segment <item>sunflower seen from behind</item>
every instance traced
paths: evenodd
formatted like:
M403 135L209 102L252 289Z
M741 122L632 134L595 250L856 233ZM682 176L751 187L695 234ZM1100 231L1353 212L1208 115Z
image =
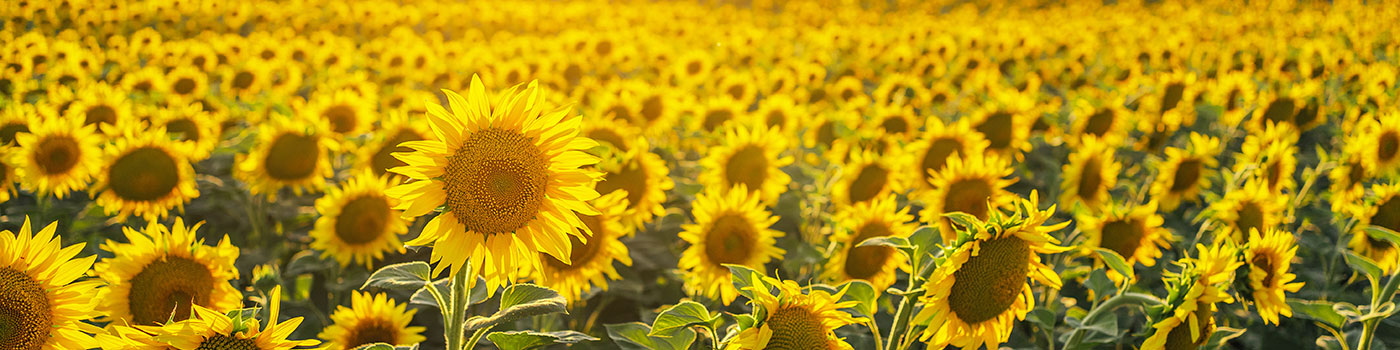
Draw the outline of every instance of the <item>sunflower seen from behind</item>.
M749 276L753 298L750 302L756 311L754 323L738 332L724 349L731 350L850 350L851 345L835 335L834 331L842 326L863 322L864 318L854 317L841 309L855 307L856 301L840 302L845 290L840 290L833 294L823 290L813 289L806 292L795 281L777 279L754 273Z
M835 215L839 228L830 240L839 244L829 255L823 274L824 279L838 283L853 280L865 280L878 290L884 290L896 281L896 269L908 271L909 267L905 256L892 248L884 246L859 246L860 242L879 237L907 237L915 229L913 216L909 214L909 208L897 206L895 194L887 194L872 200L842 207Z
M1165 211L1173 211L1183 203L1198 202L1202 190L1209 188L1212 182L1210 174L1214 173L1218 164L1216 157L1222 150L1219 139L1196 133L1191 133L1188 148L1169 147L1166 151L1166 160L1161 163L1157 176L1150 189L1151 196L1159 200L1160 208Z
M128 244L109 240L100 247L116 256L94 264L94 274L103 280L109 287L103 290L98 308L119 323L134 325L155 325L164 323L168 320L182 320L190 317L193 306L201 306L224 312L241 308L242 295L229 281L238 279L238 270L233 266L240 250L225 237L216 245L205 245L203 240L196 237L196 232L204 223L186 226L182 218L176 217L173 225L169 227L153 222L143 229L122 228Z
M959 155L951 156L942 171L929 174L934 190L919 199L926 205L919 214L920 220L925 223L938 226L944 241L953 241L957 235L951 226L951 221L943 217L944 214L955 212L967 213L981 220L986 220L993 209L1008 204L1014 196L1004 189L1016 181L1014 178L1007 179L1013 171L1007 159L993 154L983 153L980 149L968 153L966 157Z
M73 118L53 117L41 120L33 124L29 133L20 133L15 135L19 151L11 154L11 164L15 165L15 175L23 189L41 196L54 196L61 199L73 191L87 189L94 173L101 169L102 155L99 146L101 139L96 133L96 126L90 125L84 126L82 120Z
M382 342L393 345L410 345L417 344L427 339L422 335L425 327L409 327L418 309L407 309L408 304L399 304L385 294L371 294L354 290L349 307L339 305L329 319L334 323L320 332L318 336L326 350L354 350L361 346Z
M332 137L325 123L302 118L271 115L269 119L260 123L254 134L257 138L255 147L247 154L239 154L235 161L234 177L246 183L251 193L266 196L269 201L275 201L280 191L288 187L295 195L318 192L325 186L326 179L333 174L330 160L333 150L339 150L338 142Z
M384 193L391 184L391 179L386 176L377 176L367 169L358 173L337 187L331 189L315 202L316 211L320 214L310 235L312 239L311 247L324 252L342 265L361 264L368 267L374 260L381 259L386 252L401 252L405 251L398 236L407 233L409 221L402 218L401 212L393 208L395 202Z
M1057 290L1061 284L1060 276L1050 267L1041 262L1040 254L1059 253L1070 249L1058 245L1059 241L1049 234L1067 226L1069 222L1048 225L1044 224L1055 211L1053 204L1048 210L1039 210L1038 194L1034 191L1028 199L1017 199L1013 213L1004 214L999 210L993 211L985 222L975 220L958 229L956 238L943 248L946 259L934 270L925 287L926 291L920 298L926 306L913 317L916 324L928 324L920 338L935 349L950 345L962 348L975 348L981 345L993 350L1009 338L1015 320L1023 319L1035 304L1028 277Z
M1292 309L1286 302L1285 293L1297 293L1303 286L1304 282L1294 282L1297 276L1290 272L1298 247L1296 240L1292 233L1270 227L1262 234L1256 230L1250 230L1249 239L1243 248L1244 260L1249 266L1249 285L1253 289L1252 298L1259 314L1266 324L1278 324L1280 315L1284 317L1292 317Z
M106 214L124 218L134 215L153 220L166 217L172 209L183 212L184 205L199 195L195 180L195 173L189 161L190 145L172 141L164 128L141 130L129 128L103 149L106 163L96 176L96 183L92 186L93 196Z
M607 290L609 280L617 280L621 278L616 270L615 263L631 266L632 262L627 246L619 240L631 232L621 219L626 211L628 194L624 191L615 191L593 200L593 206L599 210L599 215L580 215L579 218L592 233L585 241L577 237L569 237L572 245L569 264L541 252L542 263L536 279L540 285L559 291L569 303L576 303L583 300L583 296L595 286L603 290Z
M100 300L92 297L103 284L95 279L81 279L92 265L97 256L78 257L85 244L81 243L64 247L56 233L57 223L52 223L36 232L32 231L31 221L26 217L18 232L6 230L0 233L0 327L0 348L21 350L84 349L98 346L91 334L98 329L84 321L103 315L93 307Z
M679 237L690 245L682 253L678 267L684 271L685 289L692 295L701 295L729 304L738 296L738 291L731 283L731 273L725 264L741 265L760 270L763 265L785 253L785 250L776 246L776 239L785 233L769 228L779 219L765 209L758 197L740 185L727 191L712 189L700 193L691 205L694 223L683 225Z
M450 266L454 274L469 263L475 274L484 277L490 290L515 280L520 270L532 270L541 264L539 253L543 252L567 263L571 253L570 236L587 237L587 228L577 216L599 214L588 202L599 196L593 186L601 174L580 168L597 163L597 158L582 151L598 145L594 140L578 136L581 117L570 116L567 109L546 109L537 82L503 91L494 101L488 101L486 87L474 75L467 98L447 90L450 111L436 104L428 104L427 119L435 137L428 140L407 142L400 145L415 150L394 155L409 165L390 169L413 180L387 191L407 217L423 216L445 205L444 210L427 223L420 236L406 243L410 245L434 245L431 260L437 264L435 271Z

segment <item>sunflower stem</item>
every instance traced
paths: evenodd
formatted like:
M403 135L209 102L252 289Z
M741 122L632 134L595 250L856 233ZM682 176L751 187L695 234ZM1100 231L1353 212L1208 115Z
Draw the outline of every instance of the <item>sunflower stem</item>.
M877 346L878 346L884 343L877 324L873 319L867 319L865 324L870 330Z
M1133 305L1147 307L1161 305L1163 302L1154 296L1140 293L1123 293L1106 300L1102 303L1092 309L1081 321L1081 325L1086 324L1091 324L1100 317L1111 312L1118 307ZM1066 349L1074 349L1083 341L1085 334L1085 328L1081 327L1074 330L1070 338L1063 348Z
M1358 341L1357 350L1370 350L1372 347L1372 342L1375 335L1375 331L1378 327L1379 322L1382 318L1377 318L1367 320L1363 322L1363 328L1361 337Z
M472 266L468 263L457 271L451 276L450 304L440 308L445 316L445 334L448 350L463 350L473 348L480 335L484 334L481 330L474 334L471 340L463 343L465 318L470 301L471 286L467 284L468 277L471 273ZM429 290L434 289L430 284Z
M911 300L913 287L919 284L916 278L911 278L909 285L906 287L906 291L894 316L894 323L891 329L888 341L884 346L884 350L894 350L903 348L904 339L908 337L907 333L909 328L908 324L912 320L914 304Z

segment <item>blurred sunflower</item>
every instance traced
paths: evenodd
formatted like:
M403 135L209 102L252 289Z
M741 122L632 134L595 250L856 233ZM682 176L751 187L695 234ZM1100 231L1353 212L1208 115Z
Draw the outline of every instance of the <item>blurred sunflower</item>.
M256 146L248 153L236 156L234 176L248 185L250 193L265 195L269 201L275 201L280 189L289 188L297 195L307 192L319 192L333 172L330 163L331 151L339 149L338 141L329 135L328 126L323 122L304 118L275 116L257 126L255 134L257 138Z
M0 109L0 146L9 145L13 145L16 139L16 135L20 133L28 133L32 124L36 123L37 116L33 105L20 105L10 104Z
M390 169L415 180L387 190L387 194L400 202L394 209L403 210L406 217L423 216L444 205L446 209L426 224L420 236L406 243L410 245L435 245L430 259L437 264L435 272L449 266L454 273L469 263L476 274L484 277L490 290L514 280L519 270L532 270L541 263L538 253L544 252L568 264L571 249L568 236L587 237L588 229L578 216L599 214L587 201L599 197L593 187L601 173L579 169L598 162L597 158L582 151L597 146L597 142L577 134L582 117L570 116L566 108L547 110L536 82L532 82L522 90L519 85L501 93L494 102L488 101L486 87L474 75L467 98L445 89L451 112L436 104L428 104L428 121L435 137L429 140L401 143L415 152L394 154L408 165Z
M620 119L610 114L608 115L598 115L586 116L580 131L580 135L594 140L605 146L613 148L620 155L634 150L633 141L641 135L641 130L628 124L627 119Z
M158 109L151 119L152 126L164 128L170 136L174 139L173 143L184 146L191 161L196 162L208 158L219 143L221 138L220 127L223 120L219 120L215 115L205 111L201 104L196 103L179 106L170 106Z
M1071 130L1071 134L1066 137L1071 142L1076 142L1084 138L1095 138L1111 146L1116 146L1132 127L1131 112L1121 106L1121 97L1113 97L1099 107L1086 100L1077 100L1074 106L1073 123Z
M692 204L694 223L684 225L679 237L689 244L682 254L678 267L685 272L685 288L691 295L703 295L729 305L738 295L738 291L731 283L731 273L725 264L736 264L758 269L771 260L784 254L785 250L775 245L775 237L784 236L783 232L769 229L779 219L763 208L760 198L741 185L727 191L712 188L700 193Z
M1370 146L1362 149L1363 153L1363 162L1378 175L1386 175L1393 174L1400 165L1400 113L1388 113L1373 118L1365 118L1357 130L1361 133L1360 140Z
M309 347L319 345L319 340L291 340L287 339L302 322L302 317L296 317L279 323L281 298L281 286L273 288L270 293L269 312L265 327L259 330L259 321L255 319L237 320L221 312L198 305L193 306L193 316L183 321L169 323L162 326L137 326L142 330L155 335L154 340L179 349L226 349L249 350L288 350L299 347ZM240 320L243 324L234 324Z
M127 124L134 122L133 117L131 103L127 98L127 92L108 86L104 82L87 86L80 90L76 98L66 109L60 110L66 118L82 120L84 125L94 125L108 135L117 135L122 133Z
M90 268L97 256L77 257L86 244L79 243L65 247L56 233L57 223L52 223L33 233L27 216L18 233L7 230L0 232L0 302L4 311L0 319L4 326L0 330L0 347L8 349L86 349L98 346L91 334L99 331L96 327L84 322L102 315L93 306L101 299L92 297L102 285L101 281L90 279L79 280Z
M710 189L723 190L742 184L768 206L776 203L779 195L786 191L791 178L781 169L793 162L793 158L782 154L788 149L787 138L781 135L778 129L761 126L750 127L742 124L736 124L726 129L723 135L723 144L706 150L706 157L699 162L705 170L699 176L699 183Z
M1030 131L1037 115L1032 115L1029 110L996 108L988 106L979 110L970 117L973 121L973 129L982 135L984 139L988 140L988 146L986 150L1007 157L1020 158L1022 153L1029 150L1030 144L1028 140ZM1019 104L1029 103L1021 97L1015 101Z
M1081 244L1085 248L1085 255L1089 254L1092 248L1103 248L1111 250L1123 257L1131 267L1138 263L1149 267L1154 266L1164 250L1171 247L1170 243L1175 237L1163 226L1164 218L1157 213L1157 202L1151 201L1145 204L1124 207L1114 203L1103 203L1104 209L1097 211L1079 211L1075 216L1078 228L1085 232L1087 239ZM1109 269L1108 274L1116 279L1124 277Z
M160 91L166 94L168 98L178 101L192 101L204 98L209 89L208 76L197 69L187 66L177 66L166 74L164 80L167 86L162 87Z
M161 91L166 84L165 81L166 77L161 69L153 66L148 66L121 76L121 86L123 90L138 94L152 94Z
M101 150L98 145L102 138L95 135L96 126L88 125L84 127L82 119L70 118L49 118L32 123L30 132L15 134L19 151L12 154L11 162L15 167L15 175L24 189L40 196L54 196L62 200L70 191L87 189L92 176L101 166Z
M1329 186L1328 191L1331 195L1330 202L1332 212L1340 213L1353 204L1362 200L1365 194L1365 183L1371 176L1370 171L1362 159L1363 148L1368 146L1355 135L1351 135L1343 138L1342 150L1340 155L1329 157L1326 152L1318 152L1322 157L1321 162L1333 161L1337 165L1328 172Z
M801 118L807 113L805 106L798 105L789 95L770 95L760 101L758 110L753 115L751 124L776 129L783 132L796 132Z
M357 169L369 169L377 176L389 175L397 176L397 174L389 173L389 169L406 165L404 162L392 156L393 153L410 152L410 148L400 145L405 142L425 140L432 135L431 131L421 123L412 123L406 112L399 110L394 110L386 113L380 121L380 125L373 131L370 139L363 147L359 148L357 156L358 162Z
M1210 93L1214 103L1222 108L1219 124L1229 126L1240 125L1256 107L1258 92L1258 88L1251 75L1240 72L1230 72L1220 76L1213 82Z
M920 338L934 348L942 348L950 345L962 348L985 346L991 350L1009 339L1015 319L1023 319L1035 302L1027 278L1031 278L1051 288L1059 289L1061 282L1059 276L1052 268L1043 264L1039 255L1066 251L1050 233L1066 227L1070 222L1044 225L1054 212L1054 206L1042 211L1038 209L1038 194L1033 191L1029 199L1017 199L1015 212L1008 215L993 211L986 222L972 222L970 227L959 227L955 238L945 249L946 259L934 270L925 287L927 292L919 299L927 305L914 316L915 324L928 324Z
M853 317L840 309L854 307L857 301L840 301L845 293L844 289L832 294L822 290L811 290L806 293L794 281L774 279L754 273L749 277L752 281L754 298L750 302L754 306L756 316L753 324L739 331L725 349L730 350L760 350L769 349L792 350L825 350L852 349L851 345L835 335L835 330L846 325L859 323L866 319Z
M1283 223L1285 212L1288 206L1287 197L1269 189L1263 180L1247 180L1242 186L1236 187L1225 194L1220 200L1210 203L1210 209L1213 219L1225 227L1219 232L1229 234L1230 238L1237 244L1243 244L1250 230L1263 231L1277 227Z
M841 166L841 178L834 184L831 195L833 202L839 205L852 205L874 199L890 193L900 193L906 187L905 178L906 172L900 167L906 163L903 159L903 154L889 154L882 156L870 148L864 148L857 150L852 150L851 154Z
M624 190L627 194L626 211L621 217L633 228L639 228L665 213L665 204L668 191L674 187L674 182L670 177L666 162L657 154L649 151L650 147L645 138L637 137L631 143L632 151L602 161L596 166L605 173L603 177L596 185L596 190L603 195ZM629 236L635 231L627 229Z
M932 182L932 174L940 173L951 156L968 157L970 151L985 149L987 143L979 133L972 132L970 124L966 119L945 124L940 118L931 117L926 119L923 134L915 141L908 144L902 152L910 156L904 159L910 163L904 168L913 172L910 177L918 179L910 182L913 192L910 197L923 198L936 189Z
M104 213L122 218L134 214L150 220L164 218L173 208L183 212L184 205L200 195L194 180L195 173L188 159L190 151L188 145L173 142L163 128L158 127L152 130L139 130L129 128L103 150L104 158L108 160L96 177L96 182L90 189Z
M627 193L623 191L615 191L595 199L592 204L599 210L599 215L580 215L580 219L588 228L592 235L583 240L578 237L570 237L572 246L569 264L542 253L540 259L544 262L540 266L537 282L544 286L560 292L569 303L576 303L583 300L583 295L595 286L603 290L608 290L608 280L620 279L614 265L615 261L631 267L632 262L627 247L618 239L630 233L620 220L627 207Z
M346 138L360 135L376 119L375 110L372 102L351 91L338 90L331 93L324 93L318 94L303 104L297 104L296 112L306 116L323 119L329 126L329 131L338 138Z
M1210 174L1214 173L1218 163L1216 157L1221 151L1220 139L1192 132L1190 142L1186 149L1173 147L1166 149L1166 161L1160 165L1157 177L1150 190L1152 197L1158 199L1162 210L1173 211L1183 202L1198 202L1201 191L1210 187L1212 180Z
M125 238L131 243L120 243L109 239L101 246L102 250L115 254L113 258L103 260L94 265L93 273L108 285L96 299L101 301L97 308L119 324L142 325L158 325L170 320L183 320L191 317L192 306L208 307L223 313L242 307L242 295L229 281L238 279L238 271L234 265L240 249L232 244L226 236L215 246L204 245L203 240L196 238L196 231L202 226L202 222L186 227L182 218L176 217L173 225L168 227L153 221L143 230L123 228Z
M867 281L878 290L884 290L895 282L895 268L908 271L909 267L905 257L892 248L884 246L872 246L858 247L860 243L872 238L885 237L906 237L914 231L913 218L907 207L898 207L894 194L888 194L849 206L842 206L835 216L839 228L829 240L841 244L830 253L825 265L823 276L826 280L840 282L859 279Z
M1143 106L1146 110L1158 112L1163 120L1170 120L1185 126L1190 126L1194 124L1196 119L1195 102L1203 87L1198 83L1196 74L1180 70L1163 72L1158 76L1155 85L1157 87L1156 94L1147 95L1143 100Z
M1149 311L1149 320L1153 328L1151 336L1143 342L1142 349L1197 349L1207 341L1216 328L1214 317L1217 302L1233 303L1234 299L1227 291L1233 278L1235 269L1243 265L1233 244L1225 240L1222 244L1211 247L1201 244L1197 245L1198 257L1181 259L1178 263L1181 267L1180 272L1167 272L1163 279L1167 286L1168 295L1163 308L1154 308Z
M747 105L743 105L738 101L724 97L715 97L710 99L705 103L696 105L689 127L689 131L699 133L703 135L721 135L727 130L730 123L742 120L746 115Z
M368 267L376 260L382 258L385 252L401 252L405 251L398 236L407 233L409 222L401 217L400 211L393 209L393 202L385 193L391 182L387 176L375 175L368 170L362 170L338 187L330 189L324 196L317 199L315 204L316 210L320 215L310 235L312 239L311 247L324 252L332 257L344 267L359 262Z
M407 304L399 304L385 294L373 294L357 291L352 294L350 307L338 306L329 319L334 323L322 330L318 336L325 350L354 350L361 346L382 342L393 345L410 345L417 344L427 339L421 335L425 328L409 326L418 309L407 309Z
M951 226L951 222L943 217L944 214L955 212L967 213L981 220L987 220L992 210L1012 202L1013 196L1004 189L1015 182L1016 178L1008 178L1012 173L1009 160L996 155L983 153L979 150L974 150L965 157L957 154L950 156L944 168L940 172L930 174L934 190L927 193L926 197L918 198L926 205L919 215L920 221L938 227L945 243L956 239L956 233Z
M1270 227L1266 232L1250 231L1248 242L1244 249L1244 261L1250 265L1249 284L1253 290L1253 298L1256 308L1266 324L1278 324L1280 315L1287 318L1292 316L1291 307L1285 302L1285 292L1296 293L1303 287L1304 282L1293 282L1296 276L1289 270L1298 248L1296 240L1292 233Z
M1063 167L1062 173L1061 192L1059 204L1067 206L1071 208L1082 203L1086 208L1097 209L1106 201L1111 200L1109 191L1116 186L1119 174L1123 165L1116 161L1114 148L1097 137L1083 136L1076 150L1069 155L1068 162Z
M1392 230L1400 230L1400 184L1374 184L1369 191L1374 196L1369 200L1363 203L1351 202L1343 212L1356 216L1358 220L1352 230L1351 237L1347 246L1359 254L1372 260L1383 270L1387 273L1394 271L1400 266L1400 249L1384 240L1370 235L1364 228L1373 225Z
M1293 175L1297 165L1296 155L1298 151L1296 144L1300 134L1289 124L1268 122L1261 133L1251 133L1246 136L1240 152L1235 158L1235 172L1241 172L1252 166L1250 173L1265 182L1269 190L1278 193L1292 191L1296 184Z
M13 196L17 194L15 186L16 179L14 168L11 164L11 155L17 151L14 147L0 145L0 203L8 202Z

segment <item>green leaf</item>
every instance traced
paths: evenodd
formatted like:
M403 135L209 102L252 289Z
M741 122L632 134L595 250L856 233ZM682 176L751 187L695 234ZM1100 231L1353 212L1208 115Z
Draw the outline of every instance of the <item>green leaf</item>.
M1057 322L1055 312L1048 309L1043 306L1039 306L1027 313L1026 320L1027 320L1036 325L1041 329L1053 332Z
M610 337L620 349L631 350L687 350L695 340L696 334L691 328L683 328L669 337L649 336L652 327L639 322L617 324L609 324L605 326Z
M485 317L475 317L468 320L464 325L466 330L471 331L526 317L558 313L567 313L567 302L559 293L548 288L526 283L510 285L502 292L499 310L491 316Z
M711 314L706 307L698 303L691 301L685 301L671 307L660 313L653 322L652 329L647 336L672 336L676 330L690 327L696 325L702 325L708 327L713 327L714 322L719 316L716 314Z
M959 226L970 229L980 225L981 221L974 216L963 212L951 212L941 215L944 217L952 221Z
M1244 329L1225 327L1217 327L1215 331L1209 337L1204 349L1211 350L1221 348L1224 343L1230 340L1238 337L1244 334L1245 330Z
M1333 303L1322 301L1318 301L1288 298L1287 303L1296 315L1321 322L1336 329L1341 329L1346 322L1346 318L1335 310Z
M246 321L256 319L259 308L255 307L253 308L245 308L228 311L227 316L231 319L231 323L234 328L234 331L244 331L248 325ZM172 314L172 318L171 322L174 322L173 318L176 315Z
M1111 279L1108 278L1105 270L1100 269L1091 271L1089 276L1085 281L1084 285L1095 293L1095 299L1101 299L1113 296L1118 291Z
M1135 280L1134 273L1132 266L1129 265L1122 256L1112 250L1101 248L1095 248L1095 250L1106 264L1116 272L1126 277L1125 283L1130 284L1132 280Z
M753 292L750 288L753 274L758 274L763 277L767 275L758 272L746 266L733 264L725 264L724 266L730 269L731 273L731 281L735 288L738 289L739 294L752 300L753 298ZM772 288L765 285L760 288ZM760 280L759 283L765 283Z
M556 344L573 344L586 341L596 341L600 339L575 331L568 330L564 331L546 332L525 331L493 332L485 336L501 350L525 350L538 348Z
M1368 225L1365 229L1365 231L1371 238L1382 239L1400 247L1400 233L1381 226L1373 225Z
M382 342L370 344L360 346L355 349L357 350L395 350L395 346Z
M897 249L908 249L913 248L905 237L891 236L881 236L867 239L857 244L857 247L882 246L885 246Z
M843 285L840 289L845 289L845 293L841 298L840 302L853 301L858 302L853 308L857 313L861 317L873 318L877 311L878 306L877 301L880 294L876 292L873 286L862 280L854 280Z
M476 305L488 300L489 296L486 289L486 283L483 277L477 277L477 281L473 286L470 297L470 305ZM436 301L428 290L429 286L425 285L413 294L410 300L410 304L415 304L435 307L439 307ZM445 278L433 282L432 285L436 287L440 294L445 298L450 294L450 278Z
M930 226L921 226L908 236L908 243L914 247L915 256L921 259L926 256L935 249L940 242L942 238L937 229Z
M1347 264L1353 268L1365 274L1374 281L1379 281L1384 275L1381 268L1373 261L1363 256L1358 255L1349 250L1344 252Z
M372 287L381 289L400 290L413 290L423 287L431 278L431 268L426 262L416 261L386 266L374 272L360 289Z
M295 276L304 274L330 270L336 267L336 261L328 259L323 259L315 253L311 251L303 251L292 258L292 259L287 265L284 274L288 276Z

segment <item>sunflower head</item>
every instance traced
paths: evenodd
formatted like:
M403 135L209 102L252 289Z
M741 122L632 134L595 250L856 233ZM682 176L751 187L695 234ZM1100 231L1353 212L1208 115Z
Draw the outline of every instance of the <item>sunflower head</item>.
M152 335L154 342L179 349L226 349L249 350L282 350L320 345L318 340L293 340L287 339L302 322L302 317L296 317L279 323L281 295L281 286L271 289L268 305L270 311L265 326L259 329L259 319L236 319L224 313L198 305L194 306L192 316L186 320L169 323L159 326L137 326L138 329Z
M1253 290L1253 299L1260 314L1266 323L1278 324L1279 316L1292 317L1291 307L1286 303L1285 292L1297 292L1305 283L1293 281L1297 277L1289 270L1298 248L1295 238L1291 232L1270 228L1262 234L1256 230L1250 230L1248 243L1244 249L1244 262L1249 263L1249 284Z
M1012 195L1004 189L1015 182L1014 178L1007 178L1013 173L1008 159L992 154L985 154L980 151L972 151L965 156L956 154L950 157L947 163L941 171L929 174L934 189L923 198L919 198L925 205L919 216L925 223L938 226L944 241L951 241L956 238L956 231L950 226L952 222L943 215L948 213L959 212L967 213L980 220L986 220L994 210L1011 202Z
M143 230L123 228L128 244L109 240L101 248L116 255L110 259L105 259L94 266L94 273L109 285L98 299L102 301L98 308L116 320L133 325L155 325L171 319L182 320L190 317L193 306L200 306L226 312L241 306L242 294L228 282L238 278L238 271L233 265L240 252L226 237L213 247L207 245L195 236L202 223L186 226L181 218L177 217L173 225L168 227L153 221Z
M334 324L324 329L318 336L328 350L352 350L361 346L380 342L395 345L406 345L417 344L427 339L421 335L425 327L410 327L416 309L407 309L407 304L399 304L384 294L371 294L357 291L353 293L350 307L339 306L330 317Z
M906 258L892 248L881 246L870 246L858 247L860 243L872 238L885 237L906 237L914 231L913 218L909 213L909 209L898 207L894 194L888 194L869 201L842 207L836 216L840 228L830 240L841 243L830 252L823 277L830 281L841 282L858 279L868 281L878 290L883 290L895 282L895 269L910 270Z
M1210 187L1212 182L1211 175L1219 164L1216 156L1222 151L1220 139L1192 132L1190 136L1190 145L1186 148L1167 148L1166 158L1150 190L1153 197L1160 199L1161 209L1168 211L1174 210L1184 202L1198 202L1201 191Z
M740 184L729 191L706 191L698 195L692 206L695 223L684 225L679 237L691 245L682 254L678 266L687 273L686 288L691 294L716 298L726 304L731 303L738 295L738 291L730 283L731 274L725 264L732 264L758 268L785 253L783 249L776 247L775 242L784 233L768 228L779 219L767 211L758 198Z
M1242 265L1236 245L1228 240L1218 240L1216 244L1209 246L1197 244L1198 257L1182 259L1176 264L1180 266L1180 271L1166 273L1163 278L1167 286L1168 295L1162 306L1150 308L1148 312L1148 320L1154 327L1153 333L1143 344L1142 348L1171 349L1196 349L1207 341L1215 329L1214 315L1217 302L1233 303L1234 299L1227 290L1233 280L1234 271Z
M66 118L46 118L32 125L29 133L20 133L16 135L19 152L13 152L11 161L16 167L16 176L23 188L40 196L52 195L61 199L67 196L71 191L86 189L92 176L100 167L101 151L98 145L102 138L95 136L96 126L84 126L81 120Z
M763 276L752 272L747 289L751 290L754 297L750 302L753 306L754 324L740 331L725 349L746 350L777 349L782 350L848 350L852 347L842 339L835 336L835 329L851 324L863 322L864 318L854 317L840 309L855 306L855 301L839 302L846 290L842 289L833 294L823 290L811 289L806 291L795 282Z
M1163 225L1164 219L1157 211L1157 203L1152 200L1148 203L1126 207L1120 204L1110 204L1098 211L1077 211L1076 218L1078 227L1085 232L1088 238L1081 246L1083 255L1091 255L1094 248L1103 248L1111 250L1123 257L1130 266L1139 263L1145 266L1154 266L1162 254L1162 249L1170 247L1173 236ZM1124 277L1109 269L1108 275L1115 278Z
M312 247L330 255L343 266L358 262L368 267L374 260L381 258L385 252L402 252L404 248L398 237L408 231L408 221L403 219L400 211L393 208L396 201L384 194L391 181L387 176L375 176L368 170L364 170L316 201L317 212L322 216L316 221L314 230L310 234L313 240Z
M150 219L164 218L172 209L183 211L183 205L199 195L194 179L194 171L189 159L192 145L172 141L163 126L150 130L138 130L129 127L122 135L104 149L104 156L108 161L97 175L96 185L91 188L98 203L108 215L117 214L121 219L133 214Z
M0 347L8 349L34 350L45 349L88 349L98 345L91 334L96 332L96 328L84 322L102 315L92 307L100 299L91 297L99 290L102 282L90 279L80 279L92 265L96 257L76 257L83 249L83 243L64 247L56 233L57 223L51 223L37 232L32 232L31 223L27 217L17 233L7 230L0 232Z
M631 267L632 262L626 246L619 239L628 234L627 226L619 219L626 211L628 194L624 191L616 191L594 200L592 204L599 210L599 215L584 215L579 217L593 234L585 240L571 236L571 254L567 263L541 252L542 263L537 274L537 281L542 285L561 292L570 303L581 301L585 293L595 286L603 290L608 290L608 280L616 280L620 278L614 265L615 261Z
M270 116L271 118L257 127L257 143L253 150L246 155L240 154L236 159L235 177L248 184L250 192L266 196L272 202L283 188L290 188L294 194L300 195L305 192L318 192L325 185L326 179L332 175L331 158L332 152L340 149L339 144L331 135L325 122L312 119L297 117Z

